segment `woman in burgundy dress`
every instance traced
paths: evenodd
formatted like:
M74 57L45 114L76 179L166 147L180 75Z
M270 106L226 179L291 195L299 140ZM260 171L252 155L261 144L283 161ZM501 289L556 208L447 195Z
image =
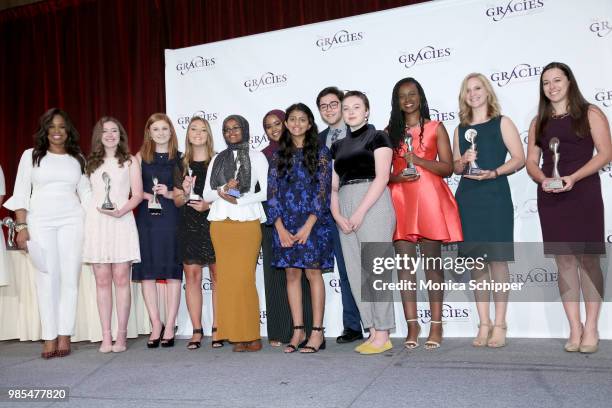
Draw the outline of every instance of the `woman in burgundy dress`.
M581 94L571 69L563 63L553 62L544 67L540 80L540 96L538 113L530 125L527 164L527 172L538 184L538 209L546 254L554 255L558 269L559 287L565 312L570 325L570 335L564 349L569 352L591 353L596 352L599 340L597 326L603 291L603 278L599 256L605 254L604 239L604 208L598 171L612 160L612 148L609 123L600 109L588 103ZM551 184L554 180L554 149L558 152L558 169L561 186ZM583 327L580 316L580 290L585 300L586 320ZM543 166L539 168L540 157L543 157Z

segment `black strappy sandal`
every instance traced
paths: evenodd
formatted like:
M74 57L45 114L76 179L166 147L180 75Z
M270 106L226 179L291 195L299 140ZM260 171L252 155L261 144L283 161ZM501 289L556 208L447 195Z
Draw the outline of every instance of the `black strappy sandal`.
M195 350L200 348L201 346L201 338L200 341L192 341L187 344L187 349L191 350ZM193 329L193 334L201 334L203 338L203 329L201 328L197 329Z
M222 340L212 340L211 347L214 348L220 348L224 346L224 341ZM217 328L213 326L212 331L213 334L217 332Z
M321 344L320 344L318 348L316 348L312 346L304 345L301 350L300 353L306 354L319 352L317 351L321 350L325 350L326 348L326 341L324 335L323 336L323 340ZM324 332L324 327L312 327L312 331L317 331ZM309 351L304 351L307 350Z
M283 352L288 354L296 352L299 348L301 348L305 346L308 340L309 339L304 339L303 341L296 346L290 343L286 345L285 351ZM294 332L296 330L304 330L305 327L302 325L298 326L294 326L293 328Z

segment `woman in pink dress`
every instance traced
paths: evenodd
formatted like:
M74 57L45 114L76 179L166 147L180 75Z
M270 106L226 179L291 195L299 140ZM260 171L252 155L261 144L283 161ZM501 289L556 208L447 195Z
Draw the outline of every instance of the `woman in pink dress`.
M102 117L94 127L92 141L92 149L88 159L86 172L90 179L93 195L86 211L83 262L92 263L96 282L97 302L102 329L103 339L99 351L103 353L114 352L126 351L127 327L131 302L130 270L132 262L140 262L140 253L138 235L132 210L141 202L143 194L140 165L128 151L127 134L120 122L112 117ZM114 282L115 288L118 329L115 344L112 344L111 327L112 303L112 286ZM113 205L112 209L107 208L109 203Z
M395 85L392 95L392 110L387 129L392 143L394 152L389 185L397 219L396 229L393 237L396 254L417 258L416 248L419 244L421 256L431 258L441 257L441 243L454 242L463 240L457 204L452 193L443 179L451 175L453 170L450 142L446 129L441 122L430 120L428 104L422 87L414 78L404 78ZM425 345L427 349L438 349L442 340L442 320L443 290L433 290L428 291L431 316L429 335ZM407 348L418 347L418 337L420 330L417 314L416 291L401 291L405 317L408 327L408 335L405 342ZM430 268L425 268L426 279L435 283L442 283L444 279L444 271L434 265ZM405 269L398 271L399 280L416 282L416 271ZM413 163L418 175L402 175L409 162Z

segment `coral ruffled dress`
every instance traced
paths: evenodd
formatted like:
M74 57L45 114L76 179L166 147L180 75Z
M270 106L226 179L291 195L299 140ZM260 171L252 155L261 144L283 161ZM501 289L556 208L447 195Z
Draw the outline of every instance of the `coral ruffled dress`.
M457 203L452 193L443 178L424 168L416 166L421 178L415 181L389 184L397 219L396 229L392 240L403 240L417 242L420 238L445 242L457 242L463 240L462 230ZM414 154L428 160L436 160L438 155L436 131L441 122L431 121L424 125L424 133L421 141L419 127L413 128L413 136L412 144ZM394 149L392 175L398 175L406 166L406 161L403 157L408 149L403 141L398 149Z

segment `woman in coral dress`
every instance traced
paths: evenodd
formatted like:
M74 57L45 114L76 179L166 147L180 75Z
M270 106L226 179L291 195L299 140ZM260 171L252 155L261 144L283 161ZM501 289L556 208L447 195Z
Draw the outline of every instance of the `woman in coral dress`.
M419 245L421 256L432 258L441 256L441 243L456 242L463 239L457 204L452 193L443 179L452 174L452 155L449 138L442 122L430 120L428 104L423 90L420 84L412 78L406 78L399 81L394 87L392 97L392 111L387 129L392 143L394 152L389 186L396 214L397 222L393 239L397 254L416 257L416 246ZM429 298L431 313L431 324L428 339L425 344L426 349L439 348L442 338L442 314L443 290L429 290ZM405 317L408 327L408 335L405 342L407 348L417 348L420 329L417 316L416 291L401 291ZM444 281L444 271L434 268L425 268L426 279L436 283ZM408 269L397 270L399 279L416 282L416 272ZM402 175L410 160L419 175Z

